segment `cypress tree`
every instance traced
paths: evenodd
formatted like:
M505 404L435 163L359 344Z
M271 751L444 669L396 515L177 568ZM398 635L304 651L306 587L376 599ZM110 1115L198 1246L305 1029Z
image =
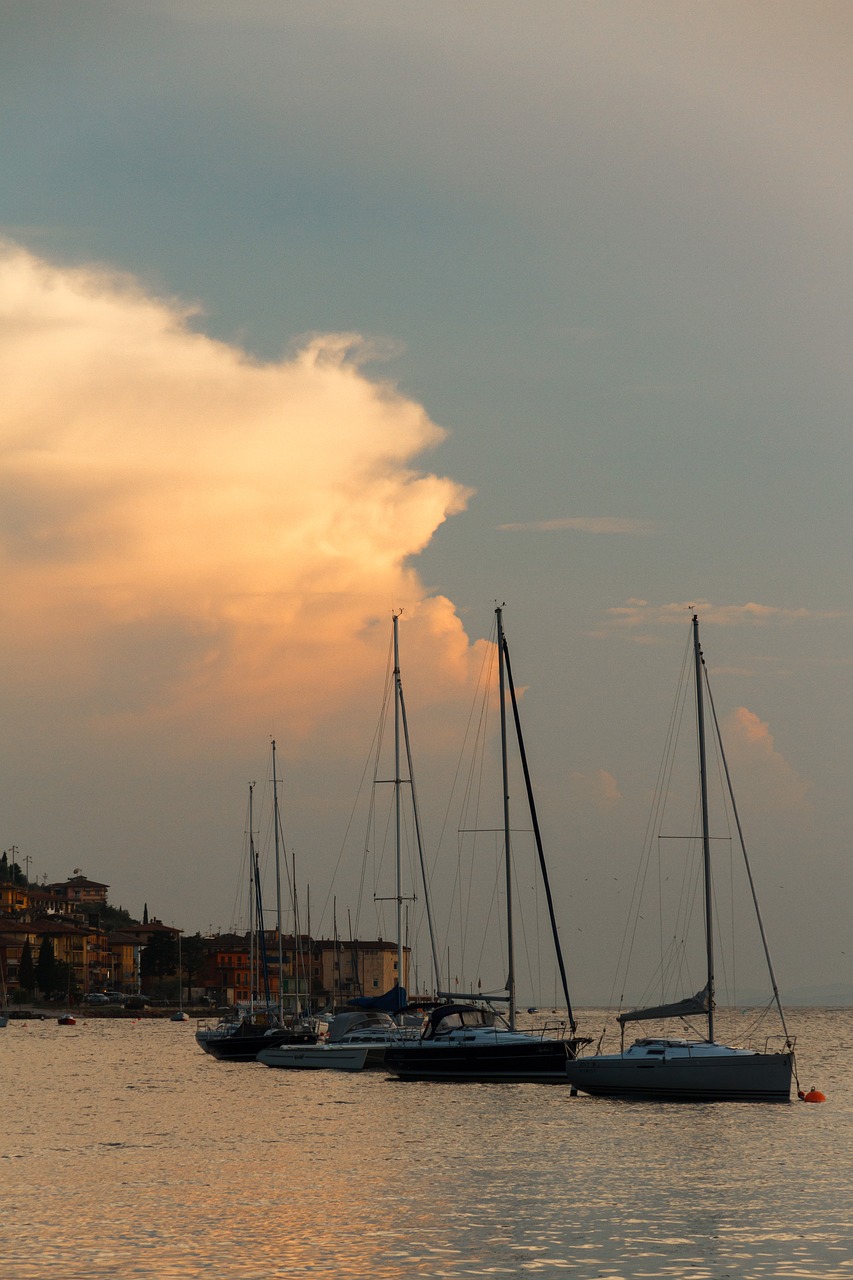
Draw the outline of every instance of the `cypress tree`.
M18 977L19 988L28 994L33 992L35 985L35 968L32 957L32 953L29 939L26 939L23 947L19 964Z
M35 973L36 984L42 996L49 998L56 988L57 980L57 965L53 943L51 937L47 936L42 939L36 964Z

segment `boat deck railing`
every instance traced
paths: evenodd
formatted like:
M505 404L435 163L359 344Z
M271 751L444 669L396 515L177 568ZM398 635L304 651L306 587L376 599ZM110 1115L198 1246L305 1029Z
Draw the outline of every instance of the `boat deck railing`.
M780 1032L765 1036L763 1053L779 1053L787 1051L794 1051L796 1044L796 1037L786 1036Z
M522 1027L516 1028L531 1036L537 1036L541 1039L563 1040L567 1038L567 1024L565 1020L553 1022L547 1022L539 1027L525 1028Z

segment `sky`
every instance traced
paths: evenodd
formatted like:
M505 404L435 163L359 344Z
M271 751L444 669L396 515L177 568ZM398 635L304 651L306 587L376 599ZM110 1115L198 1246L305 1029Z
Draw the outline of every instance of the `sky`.
M782 992L853 991L847 903L851 897L851 408L853 14L848 3L498 0L427 4L179 0L5 0L0 7L0 356L2 623L2 840L40 881L82 873L110 885L110 901L191 930L229 929L239 916L248 783L267 805L275 738L285 842L315 932L331 935L334 913L391 937L387 908L371 900L393 892L355 815L382 697L393 611L400 611L401 661L428 859L451 972L495 986L494 963L450 925L459 875L452 799L462 746L501 603L575 1003L596 1003L609 993L690 619L695 606ZM490 869L467 908L493 926Z

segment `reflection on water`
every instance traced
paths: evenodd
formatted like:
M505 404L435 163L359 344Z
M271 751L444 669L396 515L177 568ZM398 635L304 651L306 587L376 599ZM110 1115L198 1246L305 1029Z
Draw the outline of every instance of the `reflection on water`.
M825 1106L660 1105L573 1098L560 1086L403 1084L378 1073L285 1073L250 1064L218 1063L196 1048L192 1023L80 1021L73 1029L50 1023L15 1024L0 1033L5 1129L0 1143L0 1261L4 1280L114 1280L127 1278L249 1280L320 1276L398 1280L410 1277L530 1276L606 1280L665 1276L678 1280L853 1277L853 1234L849 1214L853 1136L853 1011L794 1011L803 1084L816 1083L830 1098Z

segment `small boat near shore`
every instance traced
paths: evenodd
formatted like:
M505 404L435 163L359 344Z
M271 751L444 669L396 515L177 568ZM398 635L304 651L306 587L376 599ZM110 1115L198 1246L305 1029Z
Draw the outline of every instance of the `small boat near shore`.
M178 980L179 1006L177 1011L170 1016L170 1021L180 1023L189 1021L189 1016L183 1007L183 974L182 951L182 934L180 930L178 933Z

